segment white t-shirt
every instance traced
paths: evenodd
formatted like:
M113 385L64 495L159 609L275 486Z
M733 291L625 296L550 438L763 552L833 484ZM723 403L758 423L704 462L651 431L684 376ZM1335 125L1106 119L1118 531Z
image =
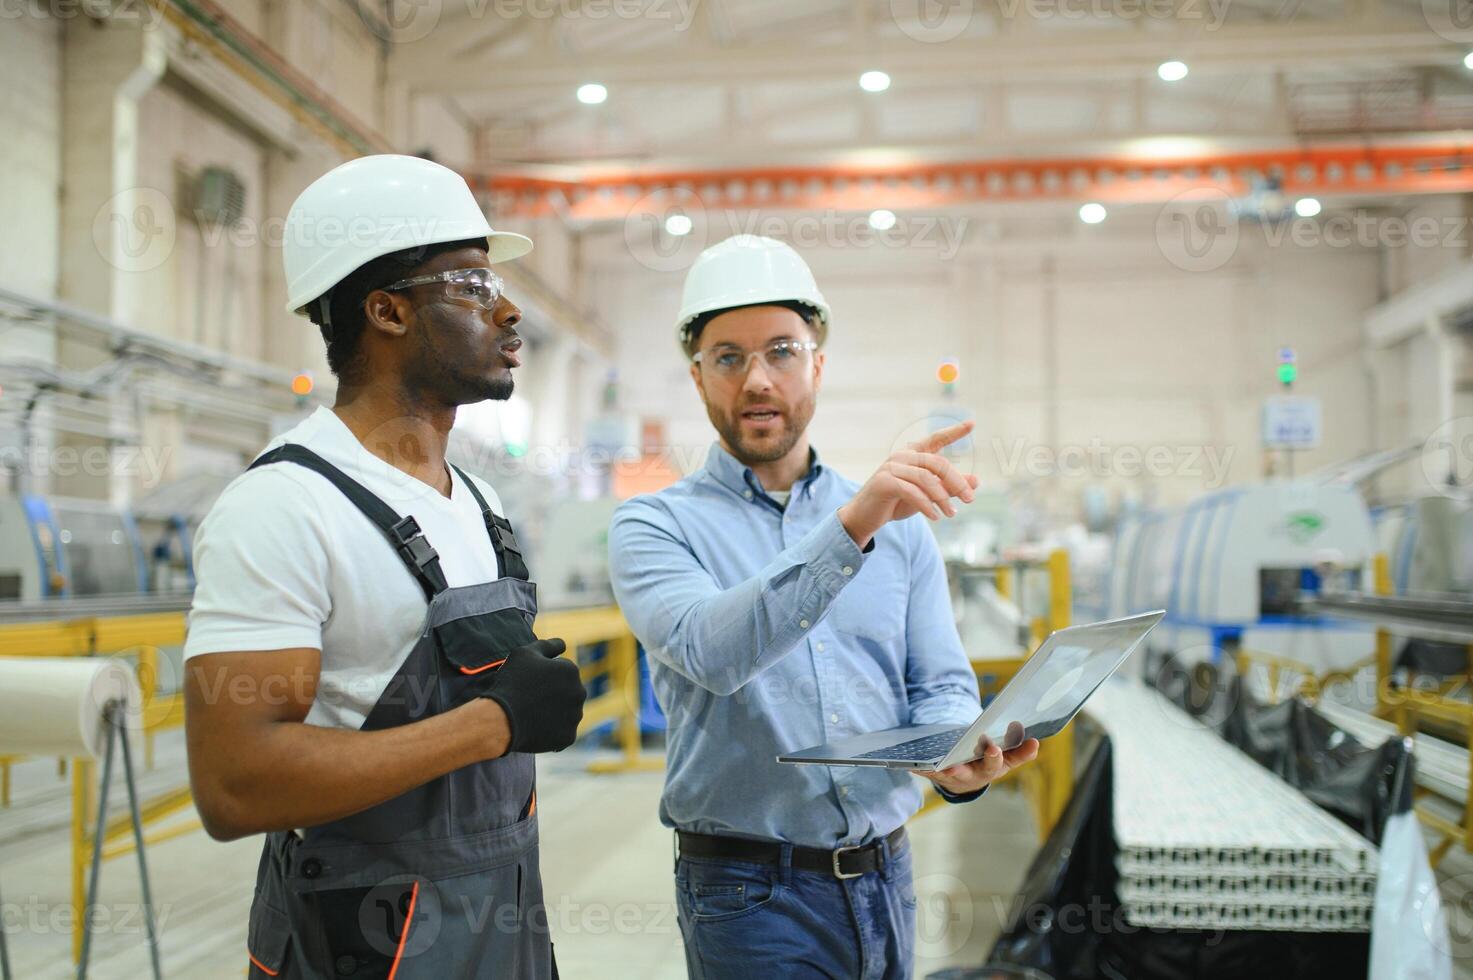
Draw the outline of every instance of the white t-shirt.
M243 473L227 486L200 526L195 549L196 586L184 651L185 659L218 652L320 648L321 670L316 699L305 721L314 725L358 729L421 634L427 608L424 592L380 531L328 479L296 463L280 462ZM450 499L369 452L333 412L322 408L269 444L268 449L286 442L302 444L326 459L402 515L413 515L438 556L449 587L493 581L501 575L478 503L453 470ZM499 499L485 481L472 477L494 511L502 513Z

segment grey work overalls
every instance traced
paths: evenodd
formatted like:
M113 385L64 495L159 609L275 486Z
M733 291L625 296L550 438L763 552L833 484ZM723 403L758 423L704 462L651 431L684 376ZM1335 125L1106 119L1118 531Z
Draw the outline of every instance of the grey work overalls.
M539 871L534 759L521 752L459 769L357 814L303 832L270 832L263 849L249 924L250 978L301 978L505 978L509 980L556 979ZM290 443L262 455L251 467L287 461L305 466L330 479L389 540L427 596L428 611L421 635L362 725L364 730L392 728L446 711L483 691L509 649L532 642L537 599L508 521L493 513L471 479L455 470L480 505L503 577L493 582L448 589L435 552L412 517L403 518L373 494L307 448Z

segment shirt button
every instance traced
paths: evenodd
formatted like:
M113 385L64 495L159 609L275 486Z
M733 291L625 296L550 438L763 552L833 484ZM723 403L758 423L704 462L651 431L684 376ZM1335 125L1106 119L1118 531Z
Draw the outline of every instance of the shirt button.
M314 858L310 858L303 862L301 870L303 877L310 879L315 879L320 876L322 870L322 866L319 860Z
M750 500L754 497L752 491L748 490L743 494L746 499Z
M846 785L846 787L841 787L840 792L842 797L847 798L849 795L849 789Z
M847 565L842 567L842 574L845 576L851 576L853 573L853 568Z
M831 723L837 724L839 721L839 717L836 713L830 714L830 719Z
M810 622L806 619L802 619L800 622L800 628L806 629L810 626Z
M818 642L816 645L817 652L823 652L825 648L824 644L822 642Z

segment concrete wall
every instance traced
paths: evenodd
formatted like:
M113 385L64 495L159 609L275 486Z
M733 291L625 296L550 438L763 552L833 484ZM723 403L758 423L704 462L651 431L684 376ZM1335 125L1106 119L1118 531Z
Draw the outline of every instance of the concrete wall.
M150 331L257 361L276 361L262 341L263 266L278 257L264 246L255 230L264 226L266 148L250 135L207 109L183 85L156 85L144 98L140 108L139 177L142 185L161 189L175 201L175 244L164 263L138 274L147 281L136 296L136 306L123 312L128 321ZM209 167L223 168L236 175L245 186L243 225L238 231L197 221L193 197L198 178Z
M6 138L0 142L0 170L4 175L4 191L0 195L0 258L0 285L41 296L54 295L58 276L61 154L61 22L45 18L24 17L5 21L5 29L0 31L0 118L5 121Z
M1389 346L1370 348L1365 359L1373 380L1377 445L1389 447L1424 441L1453 420L1473 417L1473 360L1468 355L1467 340L1441 335L1441 326L1434 320ZM1418 199L1404 212L1382 216L1371 228L1382 245L1384 300L1391 302L1439 282L1467 278L1473 251L1473 197L1448 195ZM1420 457L1386 471L1373 484L1375 494L1387 499L1424 493L1429 489ZM1443 316L1463 311L1447 309L1435 311Z

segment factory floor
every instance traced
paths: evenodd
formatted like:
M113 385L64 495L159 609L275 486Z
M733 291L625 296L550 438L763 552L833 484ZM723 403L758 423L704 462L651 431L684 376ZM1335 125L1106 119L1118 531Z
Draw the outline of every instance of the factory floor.
M612 754L576 750L543 761L539 776L543 876L561 975L568 978L672 980L686 976L671 883L671 836L655 818L662 772L593 776L583 770L589 761ZM980 964L1014 907L1016 891L1038 847L1031 814L1023 798L1009 788L971 806L941 808L912 822L919 913L917 977L946 966ZM73 976L69 953L70 782L58 778L54 762L35 760L15 765L12 806L0 811L0 902L14 976L34 980ZM244 976L246 919L260 848L259 837L220 845L197 831L149 848L148 861L160 923L164 972L171 980ZM136 980L149 974L135 860L129 855L103 865L101 892L107 918L95 941L92 976L102 980ZM184 772L182 736L177 732L159 736L154 770L143 775L140 789L146 796L178 784ZM112 806L126 805L120 792Z

